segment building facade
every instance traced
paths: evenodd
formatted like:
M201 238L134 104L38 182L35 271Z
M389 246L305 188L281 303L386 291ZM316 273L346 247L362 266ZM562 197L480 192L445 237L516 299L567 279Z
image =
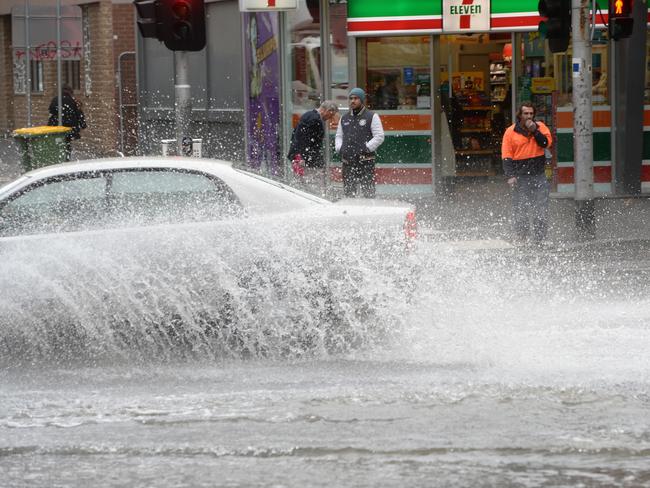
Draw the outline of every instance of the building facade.
M291 132L301 114L325 99L334 99L346 111L348 89L358 85L366 91L370 107L381 115L387 138L378 153L376 176L379 195L409 196L434 194L456 179L497 176L501 173L500 146L502 133L514 119L518 104L527 99L533 102L541 119L553 130L553 188L557 195L570 195L574 192L572 81L572 46L564 53L551 53L538 33L537 0L442 0L438 2L411 0L380 2L373 0L298 0L296 9L280 11L269 2L257 2L258 11L241 12L237 0L206 1L208 45L204 51L192 54L193 136L204 138L204 154L240 161L252 169L281 178L290 177L286 156ZM647 4L638 3L643 20L636 21L633 38L614 43L606 35L607 12L597 12L591 63L593 83L594 192L598 195L650 192L650 79ZM153 39L139 40L140 113L143 150L156 153L160 138L173 137L173 55ZM335 189L341 182L340 164L329 143L327 148L328 182ZM626 125L626 114L638 109L640 122ZM627 52L640 53L642 62L629 63ZM639 141L639 152L635 153L627 140ZM637 85L627 83L632 78L641 80ZM328 129L331 144L335 127ZM622 188L620 181L631 183Z
M130 0L62 0L61 8L61 82L73 88L74 96L82 105L88 126L74 147L84 157L117 155L117 151L128 154L135 153L137 138L137 103L135 52L134 8ZM0 130L6 134L17 128L47 124L49 103L58 93L58 67L56 43L56 2L40 0L6 0L0 6L0 62L2 66L2 82L0 86ZM29 60L29 74L26 67Z

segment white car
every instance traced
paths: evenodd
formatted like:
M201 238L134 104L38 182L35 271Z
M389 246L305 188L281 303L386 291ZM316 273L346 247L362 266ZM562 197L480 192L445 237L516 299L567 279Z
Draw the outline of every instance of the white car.
M0 236L55 233L168 223L177 223L292 214L295 219L301 216L341 223L364 222L412 240L416 234L415 210L408 204L378 200L345 200L334 203L258 175L234 168L228 162L204 159L182 158L119 158L54 165L28 172L0 189Z
M333 203L260 176L233 168L229 163L204 159L160 158L122 158L50 166L27 173L0 190L0 363L32 363L41 359L64 361L105 356L112 358L186 357L294 356L352 350L389 337L410 306L406 297L398 300L406 310L395 310L395 297L407 292L412 273L401 265L413 254L404 251L416 236L415 216L409 204L377 200L345 200Z

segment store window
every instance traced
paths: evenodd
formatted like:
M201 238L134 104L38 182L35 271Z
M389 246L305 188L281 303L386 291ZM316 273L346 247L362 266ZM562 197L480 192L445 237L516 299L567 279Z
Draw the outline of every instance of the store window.
M37 60L31 60L30 63L31 89L32 93L40 93L44 91L44 82L43 61Z
M349 81L348 60L347 14L347 0L329 0L330 54L330 60L331 70L330 75L331 99L337 103L340 108L347 108L348 104Z
M378 110L419 109L429 109L431 105L430 66L430 38L426 36L363 38L357 41L358 72L357 77L359 86L363 87L368 96L367 104L372 108Z
M71 60L69 61L62 61L62 75L63 83L71 87L75 91L79 91L81 87L80 82L80 60Z
M522 36L524 45L523 74L524 80L521 93L524 97L529 91L528 87L533 88L530 92L534 94L534 87L551 83L553 85L542 89L549 90L552 86L552 91L556 93L555 103L557 107L572 106L572 52L571 47L564 53L551 53L537 33L527 33ZM610 101L609 78L608 74L609 69L608 43L605 31L600 30L595 32L592 44L592 105L609 105ZM538 80L539 76L548 80Z
M320 10L319 0L308 0L304 2L299 2L299 7L294 11L290 11L287 16L288 20L290 41L289 50L291 75L291 99L294 113L300 113L316 107L323 98L323 92L321 72Z

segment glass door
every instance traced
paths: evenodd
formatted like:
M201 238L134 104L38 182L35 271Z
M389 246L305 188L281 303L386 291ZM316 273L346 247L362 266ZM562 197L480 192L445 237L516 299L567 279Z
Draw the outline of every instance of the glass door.
M431 58L432 36L401 36L396 37L374 37L357 39L357 83L367 94L367 106L379 114L385 131L385 140L377 154L376 180L378 193L395 194L432 193L432 115Z

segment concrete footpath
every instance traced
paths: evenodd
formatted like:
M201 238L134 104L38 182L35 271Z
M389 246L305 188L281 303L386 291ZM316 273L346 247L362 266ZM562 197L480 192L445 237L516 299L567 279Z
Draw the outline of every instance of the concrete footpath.
M434 199L430 197L412 200L416 204L421 233L423 240L463 242L465 247L481 247L487 249L495 247L507 247L510 240L510 190L502 177L474 178L462 179L456 182L454 194ZM595 202L596 216L596 235L593 243L616 240L650 240L650 194L641 196L597 198ZM575 201L570 198L556 198L551 199L549 211L549 245L561 245L580 242L575 225ZM0 137L0 185L12 180L22 173L19 152L11 137ZM73 151L73 157L83 158L83 155Z

